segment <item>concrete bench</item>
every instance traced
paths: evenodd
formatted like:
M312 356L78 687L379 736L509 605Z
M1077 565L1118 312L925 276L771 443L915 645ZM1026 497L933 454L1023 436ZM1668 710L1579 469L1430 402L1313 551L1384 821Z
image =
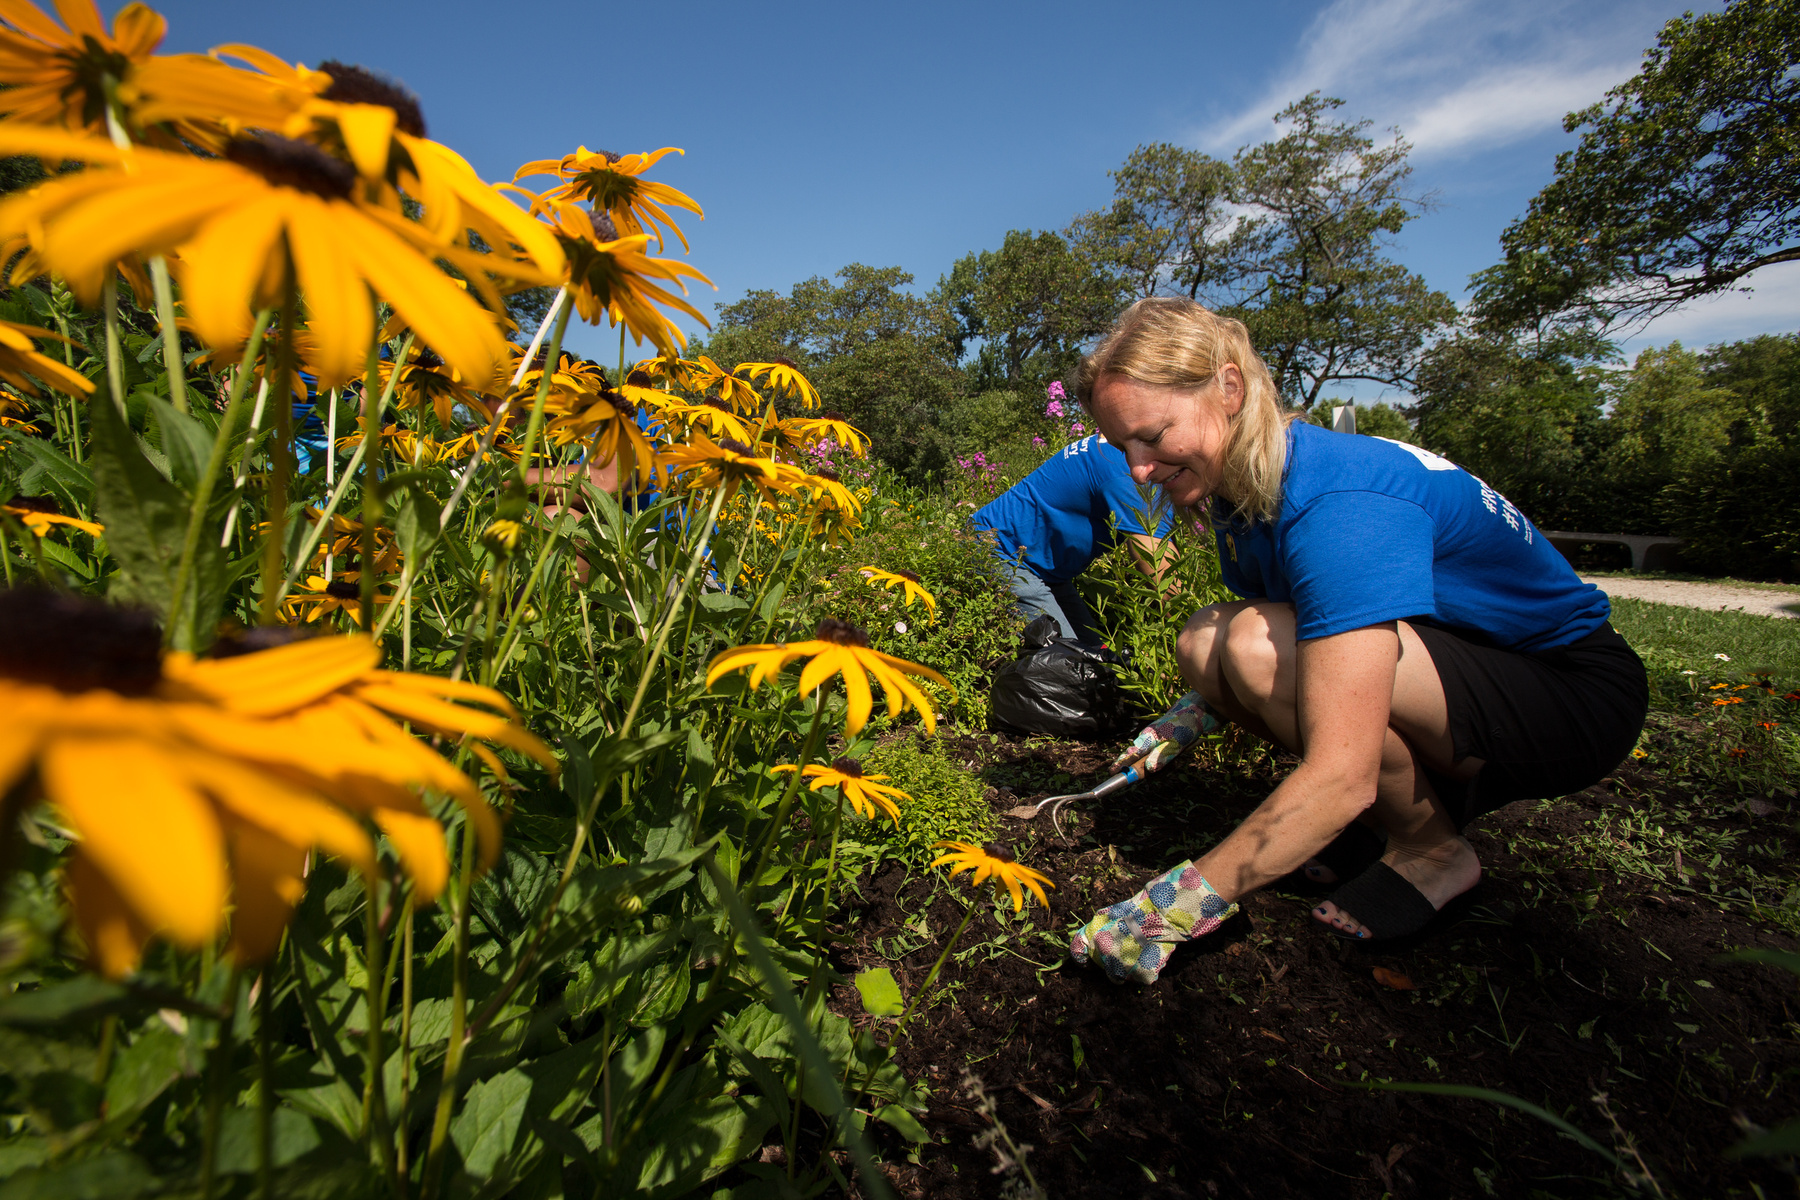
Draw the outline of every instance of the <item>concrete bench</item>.
M1541 533L1556 548L1567 556L1572 554L1580 545L1593 543L1626 545L1631 553L1631 570L1673 570L1675 552L1682 542L1681 538L1664 536L1552 531L1545 530Z

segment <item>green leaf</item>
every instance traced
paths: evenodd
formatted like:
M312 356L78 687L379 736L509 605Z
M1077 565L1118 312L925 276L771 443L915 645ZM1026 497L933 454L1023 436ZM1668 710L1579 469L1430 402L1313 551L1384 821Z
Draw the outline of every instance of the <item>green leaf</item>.
M1800 1120L1790 1120L1775 1128L1749 1138L1728 1149L1725 1153L1726 1158L1785 1156L1800 1154Z
M117 1056L107 1077L105 1091L106 1108L109 1121L115 1122L136 1113L151 1103L182 1073L184 1040L159 1021L152 1021L138 1037Z
M759 615L765 623L773 622L786 595L786 581L778 581L772 588L759 607Z
M1348 1083L1344 1085L1369 1090L1395 1091L1476 1099L1522 1111L1551 1126L1581 1146L1605 1158L1616 1168L1622 1169L1623 1165L1617 1155L1562 1118L1537 1105L1510 1094L1490 1089L1464 1085L1373 1081L1366 1083Z
M421 562L441 532L439 525L440 502L434 499L423 485L405 487L406 494L392 517L396 541L409 562ZM391 488L395 480L387 480L387 488Z
M747 601L737 596L723 592L708 592L699 597L699 604L708 611L716 613L727 613L746 609L750 607Z
M1747 949L1720 956L1719 961L1754 963L1776 966L1800 977L1800 953L1768 949Z
M0 1184L0 1200L129 1200L152 1190L157 1181L143 1161L131 1154L121 1151L107 1151L89 1158L21 1171Z
M250 1174L259 1170L258 1131L259 1112L253 1107L238 1106L227 1110L222 1115L216 1164L217 1170L223 1173ZM321 1146L323 1142L314 1122L303 1113L284 1106L277 1106L272 1113L272 1160L275 1167L284 1167Z
M94 486L91 474L86 467L76 463L47 441L22 435L10 429L0 429L0 443L7 447L7 454L23 461L15 464L19 470L16 486L20 494L30 496L46 494L55 496L66 511L86 511L91 500Z
M514 1146L532 1088L533 1079L522 1070L515 1068L475 1085L470 1089L462 1110L451 1124L451 1137L462 1158L465 1170L479 1178L489 1177Z
M106 546L118 562L125 587L117 597L144 603L166 618L170 610L176 572L187 522L187 505L185 495L146 459L138 442L112 405L103 399L87 407L92 416L91 469L94 485L96 515L106 527Z
M185 489L191 492L196 487L208 463L214 438L213 432L193 416L180 412L169 401L150 395L145 402L160 434L159 448L167 459L172 477Z
M929 1134L915 1116L901 1105L891 1103L884 1106L875 1113L876 1118L893 1128L909 1141L918 1144L924 1144L932 1141Z
M130 993L124 986L91 975L83 975L24 992L18 992L0 1004L0 1026L29 1026L48 1025L116 1010L129 999Z
M897 1017L904 1011L905 1005L898 985L890 969L884 967L867 970L858 974L855 981L865 1012L874 1017Z
M713 1030L716 1037L744 1067L764 1095L774 1107L778 1122L784 1128L789 1124L791 1110L786 1087L777 1077L767 1062L750 1051L721 1024Z
M806 1020L786 976L775 961L755 919L732 884L708 854L704 862L721 895L754 966L763 978L763 985L772 1007L781 1015L793 1033L808 1074L824 1081L829 1090L825 1110L838 1120L838 1132L854 1158L867 1191L879 1200L890 1200L892 1193L885 1177L876 1170L863 1135L853 1122L851 1109L837 1085L834 1069Z

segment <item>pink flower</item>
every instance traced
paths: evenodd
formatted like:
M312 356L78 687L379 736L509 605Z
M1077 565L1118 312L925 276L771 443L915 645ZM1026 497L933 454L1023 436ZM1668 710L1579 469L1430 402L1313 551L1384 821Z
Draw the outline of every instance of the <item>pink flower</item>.
M1032 442L1034 446L1042 446L1046 443L1042 437L1034 436Z
M1047 396L1052 400L1059 401L1067 398L1066 393L1060 381L1056 381L1049 384L1047 388Z
M1075 434L1083 434L1085 431L1085 426L1080 423L1073 423L1070 430Z
M1050 401L1045 410L1045 415L1054 419L1061 419L1064 415L1064 409L1060 399Z

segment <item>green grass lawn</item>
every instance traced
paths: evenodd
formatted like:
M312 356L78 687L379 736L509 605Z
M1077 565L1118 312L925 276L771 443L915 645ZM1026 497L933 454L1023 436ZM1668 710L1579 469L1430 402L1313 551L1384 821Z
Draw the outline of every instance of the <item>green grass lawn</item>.
M1698 582L1754 590L1785 592L1800 595L1800 584L1753 580L1672 572L1592 569L1582 568L1580 572L1583 576L1661 581Z
M1613 597L1611 622L1643 657L1652 670L1685 669L1716 677L1766 671L1789 687L1800 686L1800 620L1762 616L1733 611L1714 611ZM1720 653L1729 656L1729 663L1717 659Z

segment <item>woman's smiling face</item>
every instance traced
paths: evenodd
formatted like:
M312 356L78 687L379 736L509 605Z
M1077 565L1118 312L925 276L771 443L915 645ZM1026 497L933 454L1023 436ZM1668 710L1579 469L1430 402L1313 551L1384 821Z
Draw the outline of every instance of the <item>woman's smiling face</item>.
M1243 406L1244 378L1236 363L1223 364L1208 383L1191 389L1151 385L1118 373L1103 374L1092 390L1090 409L1107 441L1126 455L1134 481L1160 486L1173 504L1192 507L1216 492L1222 474L1224 449L1229 436L1230 420Z

